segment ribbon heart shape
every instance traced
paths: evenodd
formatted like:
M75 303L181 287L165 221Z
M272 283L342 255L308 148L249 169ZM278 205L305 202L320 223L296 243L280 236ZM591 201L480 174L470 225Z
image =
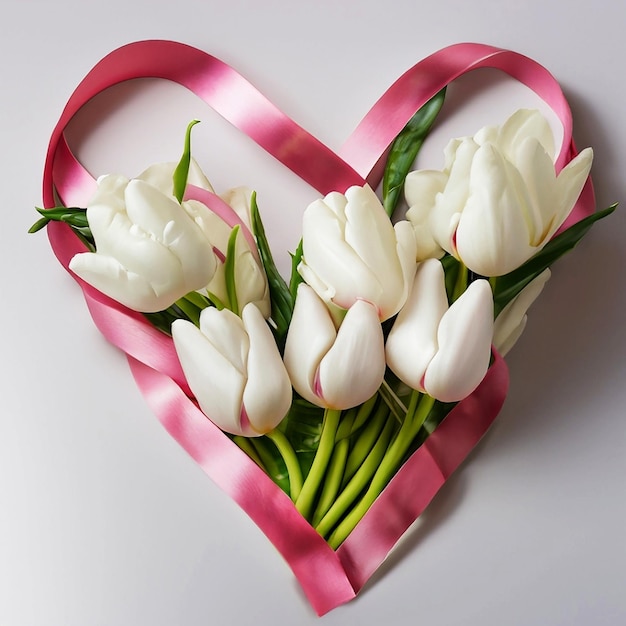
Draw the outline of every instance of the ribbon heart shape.
M353 598L490 426L504 402L508 385L508 371L502 358L497 355L485 379L473 394L458 404L425 443L410 457L343 544L334 552L267 475L198 410L192 400L170 338L157 331L140 315L111 300L73 275L81 286L93 320L107 339L127 354L131 370L145 399L168 432L221 488L255 521L289 564L316 612L320 615ZM559 84L545 68L521 54L480 44L457 44L430 55L402 75L374 105L339 152L335 153L285 115L235 70L223 62L193 47L170 41L146 41L129 44L109 54L92 69L71 96L52 135L44 168L43 195L46 208L59 204L85 206L96 182L75 158L65 140L63 132L74 115L87 101L112 85L136 78L159 78L174 81L188 88L292 171L323 194L368 182L375 188L380 181L387 149L415 112L436 93L459 76L481 67L501 70L535 91L554 111L563 125L563 140L555 166L559 171L577 152L572 140L572 116ZM67 272L70 259L85 248L64 223L49 223L48 231L52 248ZM589 180L566 225L571 225L594 211L593 189Z

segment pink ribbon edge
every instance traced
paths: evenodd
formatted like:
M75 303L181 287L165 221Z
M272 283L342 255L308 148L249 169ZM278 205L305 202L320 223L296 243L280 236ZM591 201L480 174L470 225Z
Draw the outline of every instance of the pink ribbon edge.
M287 560L316 611L320 615L354 597L408 527L415 520L448 477L480 439L498 413L506 395L507 381L506 366L499 356L478 391L457 406L424 445L407 462L336 554L299 514L284 493L218 429L204 417L182 391L189 392L169 339L152 328L142 317L107 298L75 277L81 286L96 325L110 342L126 352L139 388L167 430L203 468L205 472L249 514ZM363 183L358 169L374 186L379 179L382 156L395 136L417 109L451 80L477 67L492 67L507 72L537 92L557 112L565 130L557 167L561 167L577 152L571 140L571 113L557 81L542 67L523 55L479 44L458 44L441 50L413 66L377 102L341 150L342 159L290 120L228 65L198 50L177 42L149 41L127 45L111 53L95 66L73 93L52 135L44 172L44 205L55 205L54 189L64 201L84 205L94 181L73 156L63 139L63 129L81 105L104 89L123 80L152 76L173 80L190 89L268 151L322 193ZM50 224L50 242L63 267L82 246L63 224ZM572 223L594 211L595 205L590 180L570 218ZM406 498L407 485L418 474L423 481L411 500ZM463 437L462 445L449 446L458 433ZM286 519L288 532L275 522ZM394 515L389 516L391 502Z

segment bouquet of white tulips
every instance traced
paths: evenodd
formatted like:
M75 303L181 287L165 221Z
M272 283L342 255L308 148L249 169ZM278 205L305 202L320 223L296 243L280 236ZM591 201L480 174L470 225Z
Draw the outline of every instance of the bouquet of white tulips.
M522 334L528 309L550 277L549 266L582 238L592 223L614 210L600 211L565 230L561 228L580 195L591 169L592 151L588 147L555 175L553 131L538 111L519 110L503 124L448 143L443 171L410 171L422 142L443 104L443 92L423 107L391 146L381 196L367 185L334 192L313 202L304 212L301 244L294 253L291 277L285 281L276 268L265 235L255 193L242 187L218 196L190 153L192 122L188 127L183 155L178 163L154 165L133 180L117 175L103 176L88 207L46 209L31 231L39 230L51 220L67 222L89 250L72 258L70 269L102 293L146 317L158 329L171 336L189 388L205 416L226 433L289 495L300 512L334 549L342 543L411 453L426 440L454 406L473 392L485 377L495 350L504 355ZM392 219L403 188L408 208L405 217Z

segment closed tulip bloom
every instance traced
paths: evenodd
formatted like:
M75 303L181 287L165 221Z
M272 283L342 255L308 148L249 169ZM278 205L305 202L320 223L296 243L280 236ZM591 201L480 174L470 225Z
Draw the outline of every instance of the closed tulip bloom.
M519 110L500 127L485 127L473 136L452 140L445 149L445 167L442 173L425 170L410 173L406 180L405 192L409 202L415 202L415 209L408 210L407 217L419 226L429 225L434 243L460 260L475 273L485 276L499 276L516 269L544 247L567 218L579 196L590 171L593 155L591 148L584 149L557 176L554 164L554 140L548 123L538 111Z
M213 423L228 433L250 437L260 436L274 429L288 412L292 398L291 384L270 329L258 308L251 303L244 308L241 318L226 309L221 310L211 307L203 310L200 317L200 328L185 320L176 320L172 325L172 337L185 377L202 410Z
M235 287L239 311L243 309L247 303L253 303L260 309L266 319L270 317L271 305L267 278L258 256L251 247L241 229L237 235L235 247ZM206 287L207 291L216 296L224 303L228 302L224 266L228 243L232 228L202 203L195 200L189 200L185 203L193 212L194 218L212 244L217 257L216 271ZM246 228L250 231L250 201L252 190L242 187L230 190L222 195L222 199L236 212Z
M131 309L143 312L153 312L163 310L188 293L206 286L216 271L216 261L212 245L194 220L172 195L172 174L175 164L160 164L151 168L133 181L118 175L109 175L99 178L97 191L87 207L87 219L96 244L96 253L82 253L74 256L70 263L70 269L92 286ZM209 185L195 164L190 171L190 176L196 183Z
M431 258L440 258L445 254L445 250L434 239L430 224L431 215L435 202L436 195L444 189L447 178L446 174L442 172L424 170L410 173L406 179L408 184L405 185L405 197L409 208L406 214L407 219L413 227L416 239L416 258L418 262Z
M483 379L489 366L493 328L493 297L488 281L482 279L472 282L466 291L449 307L446 294L443 268L438 260L430 259L420 264L407 303L400 312L389 334L386 345L386 356L389 367L405 384L444 402L460 401L473 392Z
M382 205L371 188L366 184L364 187L351 187L343 194L333 192L309 205L303 216L303 261L298 269L304 279L326 303L348 311L358 300L365 300L376 307L380 320L385 320L394 315L404 303L415 271L416 245L411 225L405 221L392 225Z
M525 329L527 321L527 311L540 294L551 275L550 269L546 269L527 285L501 312L496 319L494 325L494 334L493 343L495 347L502 356L506 355L515 344Z
M346 409L363 403L375 393L383 381L385 369L384 342L382 329L376 308L370 303L359 300L349 308L338 330L336 330L328 308L310 286L300 284L292 318L286 341L284 361L294 388L302 397L321 407L335 409Z

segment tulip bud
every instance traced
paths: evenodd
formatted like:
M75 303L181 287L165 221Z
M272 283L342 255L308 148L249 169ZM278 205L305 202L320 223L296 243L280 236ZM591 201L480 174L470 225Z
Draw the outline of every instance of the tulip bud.
M386 345L386 356L389 367L405 384L444 402L458 401L471 394L485 376L489 365L493 327L493 297L488 281L482 279L474 281L460 297L448 308L443 268L439 260L429 259L420 264L407 302L399 314L389 334Z
M289 410L292 398L291 384L270 329L256 306L249 303L244 309L241 318L225 308L221 311L211 307L203 310L200 317L200 329L185 320L176 320L172 325L172 337L185 377L203 412L221 429L232 434L251 437L265 434L277 426Z
M493 343L495 347L502 356L506 355L518 340L526 326L527 320L527 311L540 294L551 275L550 269L546 269L527 285L501 312L495 320Z
M557 176L553 159L553 137L548 123L538 111L520 110L511 116L502 127L485 127L473 136L452 140L445 149L445 167L443 172L422 171L408 174L404 191L408 199L422 198L407 213L407 218L414 221L417 227L429 226L433 241L461 261L472 271L483 276L499 276L513 271L542 249L564 222L575 204L590 171L593 154L589 148L582 151ZM419 195L425 189L428 193Z
M376 307L364 301L357 301L350 307L337 332L327 307L311 287L303 283L299 286L292 319L287 336L284 357L285 364L295 390L304 398L321 407L336 409L346 409L363 403L375 393L382 383L385 371L384 342L382 330Z
M109 175L99 178L97 191L87 207L87 217L96 246L96 252L76 254L70 263L70 269L97 289L131 309L144 312L153 312L165 309L187 293L204 287L212 278L216 268L216 261L211 244L191 217L172 195L172 178L173 164L160 164L148 169L138 179L129 180L122 176ZM198 181L202 183L194 166L191 171Z
M415 270L416 247L415 238L409 223L404 220L393 226L373 190L366 186L348 188L345 195L334 192L308 206L303 217L303 260L298 269L304 279L326 303L348 311L358 300L364 300L377 307L379 319L383 321L394 315L400 308L406 299Z

